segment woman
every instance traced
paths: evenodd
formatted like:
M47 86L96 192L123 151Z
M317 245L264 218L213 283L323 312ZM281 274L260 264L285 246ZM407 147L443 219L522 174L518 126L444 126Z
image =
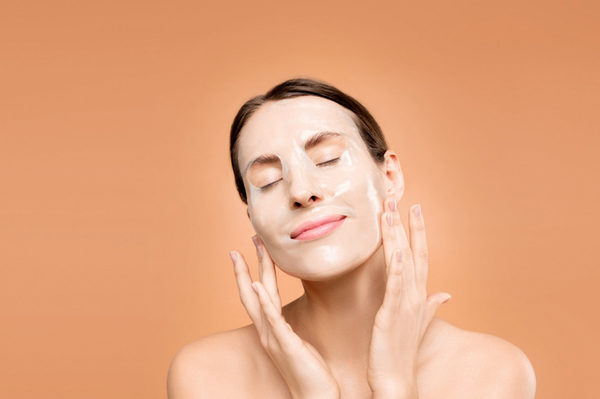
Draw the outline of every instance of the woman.
M244 103L232 124L230 147L232 165L240 197L248 206L248 216L257 234L253 237L259 261L260 282L252 282L243 254L232 250L231 255L241 300L254 324L231 331L214 334L184 346L173 360L167 381L170 399L197 398L486 398L534 398L535 376L529 360L517 347L497 337L461 330L433 315L439 306L450 299L449 293L426 294L427 254L423 213L418 204L410 207L408 234L402 225L397 204L403 194L404 181L397 155L386 144L378 124L360 103L332 86L309 79L291 79ZM282 308L275 277L275 266L301 280L306 293Z

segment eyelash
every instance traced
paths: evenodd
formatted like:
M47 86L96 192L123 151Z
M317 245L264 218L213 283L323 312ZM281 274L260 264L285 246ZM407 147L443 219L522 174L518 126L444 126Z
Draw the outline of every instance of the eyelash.
M318 166L326 166L331 165L336 163L340 160L339 156L338 158L332 159L328 161L323 162L319 164L316 165ZM278 179L280 180L275 181L260 188L260 191L266 191L280 181L282 179Z
M260 192L265 191L274 185L282 179L280 179L278 180L266 185L266 186L260 188Z
M340 160L340 157L321 163L316 166L325 166L336 163Z

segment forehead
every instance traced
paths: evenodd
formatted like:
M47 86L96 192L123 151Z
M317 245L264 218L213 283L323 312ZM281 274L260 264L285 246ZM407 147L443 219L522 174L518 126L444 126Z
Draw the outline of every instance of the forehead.
M241 166L252 158L269 152L276 153L290 147L294 144L301 145L312 135L319 132L334 132L343 133L356 140L361 140L357 127L352 118L352 112L332 101L317 96L303 96L267 103L259 108L242 129L238 143L238 159Z

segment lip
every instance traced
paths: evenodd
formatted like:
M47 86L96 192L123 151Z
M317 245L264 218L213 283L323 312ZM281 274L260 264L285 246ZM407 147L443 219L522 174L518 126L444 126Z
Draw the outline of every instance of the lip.
M289 234L291 238L297 240L311 240L325 235L331 232L341 226L346 218L346 215L327 215L314 218L301 224Z

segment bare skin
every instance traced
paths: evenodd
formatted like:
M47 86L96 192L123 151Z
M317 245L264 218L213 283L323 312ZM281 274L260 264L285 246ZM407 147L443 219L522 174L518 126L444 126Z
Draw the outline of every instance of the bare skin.
M430 324L421 344L418 361L418 383L419 397L424 399L507 398L533 398L535 391L535 375L529 361L520 349L506 341L490 335L462 330L436 316ZM288 388L280 373L262 347L256 328L251 324L241 328L211 335L192 342L181 349L172 363L168 379L168 398L173 399L202 398L268 398L287 399L292 397ZM365 377L366 363L357 361L344 365L330 366L342 391L342 398L373 398ZM283 315L302 337L302 333L293 316L302 307L304 296L283 307ZM319 346L315 340L314 347Z
M334 281L320 282L328 285L328 289L320 291L315 295L310 285L305 282L306 293L298 299L283 307L281 313L295 333L319 351L340 388L341 398L359 399L375 398L366 378L373 321L385 295L385 272L382 247L368 262ZM416 384L419 398L481 398L526 399L533 398L535 393L535 376L530 362L522 351L508 342L493 336L460 329L435 316L429 324L418 349ZM251 324L241 328L211 335L190 343L180 350L172 363L168 379L168 391L170 399L200 398L292 398L288 385L262 345L255 325Z
M232 257L241 300L253 323L241 328L204 337L183 347L172 361L168 378L169 399L202 398L405 399L454 398L530 399L535 395L535 373L525 354L514 345L494 336L462 330L435 316L435 311L449 295L445 293L426 294L427 248L422 214L411 207L407 229L402 225L396 206L403 194L404 182L397 155L392 151L385 152L385 163L377 166L378 179L372 190L377 196L367 197L358 180L350 178L375 167L364 148L355 145L357 169L351 174L345 197L350 205L371 201L372 206L324 240L342 255L329 263L325 278L319 275L319 253L303 249L303 259L290 257L288 264L276 265L267 250L266 241L286 262L285 248L297 248L276 222L287 220L288 210L281 208L277 218L270 219L273 214L256 212L253 224L261 239L256 238L260 282L252 283L248 266L242 254L234 251ZM335 194L326 185L318 186L319 171L312 166L302 169L297 152L289 151L291 139L301 142L314 132L327 130L342 133L350 140L360 140L352 121L341 106L329 101L309 96L263 106L252 118L241 139L240 164L245 165L255 156L270 152L278 154L280 161L262 167L255 183L262 186L277 178L279 183L264 199L286 198L290 203L289 213L313 210ZM306 293L282 308L275 277L277 267L301 279ZM370 237L359 234L373 224L372 216L379 214L381 239L371 250ZM336 142L324 140L318 149L326 155ZM250 199L254 211L265 203ZM312 177L300 175L311 169ZM281 166L289 166L289 175ZM373 202L377 197L383 204Z

